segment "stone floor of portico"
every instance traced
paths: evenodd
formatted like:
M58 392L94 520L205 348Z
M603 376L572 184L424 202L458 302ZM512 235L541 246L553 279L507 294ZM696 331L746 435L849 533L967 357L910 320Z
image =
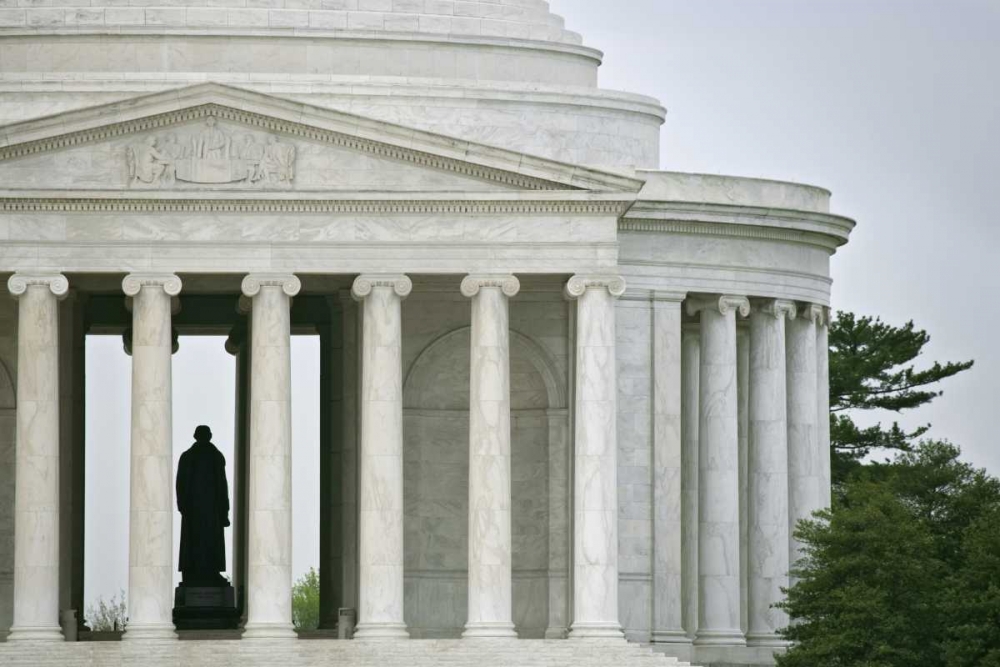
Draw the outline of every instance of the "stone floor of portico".
M476 641L448 640L416 640L369 643L358 641L317 640L312 641L262 640L234 641L185 641L26 643L0 644L0 662L8 667L316 667L324 666L379 667L683 667L691 665L653 652L650 648L624 642L583 641L501 640Z

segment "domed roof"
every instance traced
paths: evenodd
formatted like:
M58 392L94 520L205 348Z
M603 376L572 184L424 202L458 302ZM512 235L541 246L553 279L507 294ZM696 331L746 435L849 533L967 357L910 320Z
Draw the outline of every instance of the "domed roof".
M81 7L78 0L39 0L24 10L23 23L7 16L9 25L21 24L35 29L68 28L85 32L110 27L141 28L189 28L202 30L216 28L268 30L316 30L361 33L384 33L533 40L561 44L581 44L581 35L565 30L563 18L550 12L546 0L132 0L125 6L117 0L91 0L88 6Z

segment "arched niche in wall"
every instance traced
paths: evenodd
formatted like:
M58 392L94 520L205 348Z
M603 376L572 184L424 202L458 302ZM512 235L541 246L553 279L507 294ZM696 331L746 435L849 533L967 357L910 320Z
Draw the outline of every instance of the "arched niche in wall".
M405 510L406 618L412 637L458 637L466 621L467 599L470 327L463 327L445 334L427 346L412 365L404 383L404 504ZM522 637L543 638L549 622L548 602L550 519L550 439L564 436L566 429L552 426L552 419L565 420L566 391L556 372L557 366L544 349L531 338L512 329L510 339L512 438L512 551L515 626ZM565 451L565 443L559 442L559 451Z

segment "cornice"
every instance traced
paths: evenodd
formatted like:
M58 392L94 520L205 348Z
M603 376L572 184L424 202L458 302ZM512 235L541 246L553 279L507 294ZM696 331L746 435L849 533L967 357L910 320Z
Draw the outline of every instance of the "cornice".
M100 38L129 36L154 37L248 37L281 38L317 38L355 42L414 43L522 51L552 52L564 56L575 56L602 64L604 55L601 50L581 44L560 41L443 33L399 32L371 30L343 30L301 27L203 26L134 26L122 24L116 25L33 26L29 28L14 26L0 27L0 37L36 37Z
M236 122L270 132L277 132L290 136L354 150L381 157L497 183L510 187L531 190L578 190L582 188L534 177L528 176L361 137L284 120L215 103L207 103L182 109L36 140L0 147L0 160L14 159L65 148L69 148L137 133L161 129L210 117Z
M766 240L817 246L830 251L835 251L847 242L841 237L831 234L825 234L817 232L735 223L723 223L677 220L666 220L626 218L619 221L619 231L630 232L671 234L726 237L730 238Z
M538 214L621 215L630 202L612 201L483 200L423 200L419 199L393 200L245 199L198 199L134 198L122 199L104 198L0 198L0 212L9 213L212 213L385 214Z

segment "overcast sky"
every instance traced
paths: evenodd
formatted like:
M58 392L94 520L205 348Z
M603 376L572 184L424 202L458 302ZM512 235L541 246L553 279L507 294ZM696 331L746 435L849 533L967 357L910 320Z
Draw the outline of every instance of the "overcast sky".
M663 169L785 179L831 188L835 212L856 218L860 224L849 245L834 258L834 307L902 324L911 318L933 335L925 361L976 359L976 368L945 384L946 396L902 421L910 426L933 421L932 436L950 439L962 446L968 459L1000 475L1000 453L991 423L998 405L1000 306L992 300L1000 295L1000 225L993 208L1000 177L1000 1L985 0L550 0L554 10L566 17L568 28L582 32L586 44L606 51L601 86L657 96L668 109L661 161ZM88 442L102 441L104 460L88 459L87 600L127 587L128 462L128 360L118 340L92 338L88 396L102 399L89 401ZM199 423L211 424L232 468L232 362L218 339L184 339L175 361L175 456L189 445L189 432ZM315 499L318 493L318 409L315 341L296 339L293 347L295 416L294 569L296 576L318 561Z

